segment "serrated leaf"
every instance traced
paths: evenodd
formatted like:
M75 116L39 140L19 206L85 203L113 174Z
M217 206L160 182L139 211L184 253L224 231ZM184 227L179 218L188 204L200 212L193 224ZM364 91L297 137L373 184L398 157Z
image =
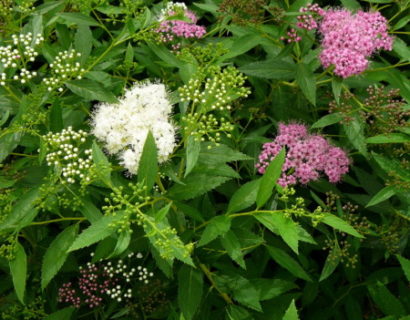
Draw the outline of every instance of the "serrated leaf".
M266 170L261 180L256 200L257 205L259 208L263 206L271 196L273 192L273 189L282 172L282 168L285 158L285 149L282 149L276 156L266 169Z
M401 59L406 61L410 61L410 50L407 44L402 40L398 37L395 37L394 40L393 46L393 50Z
M320 221L338 230L343 232L354 236L360 238L364 238L361 234L356 231L349 223L342 219L334 215L326 213L324 213L324 216Z
M223 247L227 252L231 259L238 263L243 269L246 269L245 261L244 261L239 240L235 234L232 230L228 230L221 238L221 243Z
M49 117L49 130L53 132L59 132L64 128L62 115L62 111L61 107L59 103L54 103L56 104L53 104L50 110Z
M312 129L319 128L327 127L328 126L337 123L342 120L343 120L343 116L339 113L333 113L326 115L321 118L317 121L311 126Z
M396 256L399 261L405 275L408 281L410 282L410 260L403 257L399 255L396 255Z
M284 318L283 316L282 320L299 320L299 318L297 310L295 305L295 301L293 299L287 310L285 313Z
M80 61L81 61L81 65L84 65L88 58L90 54L92 49L93 39L92 33L89 27L89 26L81 24L78 28L74 38L74 44L75 50L81 54Z
M185 177L190 173L195 166L198 160L201 148L201 144L199 140L198 142L195 137L191 135L188 139L187 143L186 154L186 162Z
M212 218L206 226L204 231L198 244L198 247L202 246L212 241L218 237L224 234L230 229L231 223L231 218L225 215L222 215Z
M147 186L147 190L151 190L155 182L158 170L157 153L157 149L154 138L150 130L145 141L142 154L140 160L138 170L138 182L143 183Z
M74 93L88 101L92 101L94 100L112 103L117 103L118 101L116 97L109 91L102 86L97 82L92 80L84 79L79 80L72 80L65 82L65 85Z
M92 147L92 155L93 161L96 166L97 170L97 174L102 181L107 185L110 186L112 185L111 178L111 165L106 156L95 141L94 140Z
M214 176L198 173L192 173L186 177L183 181L184 185L179 184L175 185L169 190L168 195L171 198L177 200L186 200L194 198L214 189L232 178L228 177Z
M259 188L261 179L257 179L249 182L241 186L232 196L229 203L227 213L236 212L240 211L249 207L255 203Z
M333 79L332 77L332 91L335 99L338 104L339 104L340 100L340 96L343 82L343 79L338 77L334 77Z
M307 274L296 260L295 260L284 251L278 248L273 248L275 247L268 246L268 251L273 260L292 274L297 277L303 279L307 281L312 281L308 274Z
M282 238L297 255L298 253L298 243L299 239L300 227L290 218L285 217L282 213L275 214L263 213L259 213L253 216L272 232L276 234L279 234Z
M364 136L364 132L363 123L356 118L355 118L348 123L343 125L344 130L350 142L361 154L367 158L368 156L367 148L366 144L366 140Z
M310 102L314 105L316 105L316 82L315 77L313 73L308 66L302 63L297 64L296 75L296 81L307 99Z
M81 13L69 12L64 12L58 14L59 17L68 24L86 25L91 26L100 26L98 22L89 16L85 15Z
M409 143L410 141L410 136L405 134L397 133L389 133L387 134L383 134L367 138L365 143L375 144L396 143Z
M269 300L279 296L288 291L299 287L292 281L290 281L279 279L251 279L251 281L258 290L259 292L259 300L262 301Z
M238 38L233 41L233 45L229 48L229 52L222 56L223 57L218 58L218 63L235 57L240 55L250 50L256 46L261 42L261 38L259 34L247 34L243 36Z
M114 249L108 258L110 258L118 256L124 252L128 247L130 243L131 239L131 232L130 230L127 230L123 231L119 234L116 245Z
M9 261L10 270L14 287L17 297L22 304L24 304L24 298L26 286L27 270L27 257L23 246L17 241L14 254L14 259Z
M116 231L112 226L113 223L120 220L124 216L125 212L117 212L116 216L112 215L104 216L86 229L80 234L78 235L73 244L69 247L68 253L82 248L87 247L102 240L106 238L112 234Z
M201 301L202 296L203 284L203 274L198 270L184 264L180 269L178 273L178 303L181 310L186 320L191 320L194 316L197 311Z
M332 248L328 255L321 273L319 280L319 282L324 280L330 276L336 269L340 262L341 256L340 248L336 246Z
M403 305L401 301L392 294L389 289L388 289L381 283L376 283L378 284L368 286L368 290L372 299L382 312L386 315L403 316L407 314Z
M243 305L254 310L261 312L262 308L259 302L259 295L257 289L249 280L243 277L238 275L239 276L233 276L231 280L227 283L233 292L233 296L235 300L236 300Z
M396 159L390 159L386 157L376 153L372 152L372 155L374 159L375 159L377 163L386 173L395 172L397 176L401 179L405 181L410 181L410 172L404 168L400 161Z
M173 54L164 46L160 46L156 44L153 42L147 42L148 46L152 51L155 55L157 55L160 59L168 64L173 67L178 67L183 66L183 62L180 60Z
M155 213L154 217L156 222L162 221L167 215L172 205L172 202L171 202L166 205L166 206L162 208L158 211Z
M238 151L232 149L227 146L222 144L218 146L216 146L210 143L201 143L201 149L198 161L198 164L211 165L218 165L222 163L225 163L233 161L248 160L253 160L253 158L248 156L245 154Z
M395 187L393 186L387 186L379 191L378 193L373 196L366 206L366 207L373 206L387 200L391 197L396 194Z
M266 79L287 80L291 80L295 79L296 75L296 67L294 64L277 59L270 59L270 60L254 62L243 66L238 69L246 75Z
M43 290L58 272L64 263L68 255L68 249L72 244L77 234L78 230L78 223L67 228L60 233L51 243L44 255L43 260L41 274L41 286Z

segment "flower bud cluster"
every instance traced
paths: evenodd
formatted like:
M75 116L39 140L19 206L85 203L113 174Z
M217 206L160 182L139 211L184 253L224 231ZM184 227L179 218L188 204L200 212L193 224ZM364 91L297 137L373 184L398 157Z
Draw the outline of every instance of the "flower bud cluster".
M100 306L109 299L119 302L133 298L133 290L130 286L135 287L135 280L147 285L154 274L135 260L141 260L143 257L141 253L135 254L131 253L126 256L126 261L120 259L115 262L92 263L88 262L85 267L80 266L79 275L75 283L71 282L64 283L59 290L58 297L58 301L70 304L76 308L80 308L83 305L93 308Z
M8 77L12 80L20 81L21 84L24 84L37 75L37 72L28 70L27 64L30 62L34 62L36 57L38 56L38 52L34 49L45 40L41 35L34 35L30 32L26 34L12 35L12 44L5 46L0 46L0 66L3 70L0 74L0 85L4 86ZM20 73L16 75L17 69L20 69Z
M48 91L52 91L53 89L58 88L59 93L63 91L62 84L67 81L71 79L81 79L85 71L81 66L79 60L82 54L72 49L65 51L59 52L54 61L50 65L53 74L54 75L48 78L44 78L43 81L47 87Z
M283 37L279 38L283 41L285 41L285 39L288 43L297 42L301 41L302 39L297 33L297 31L293 28L291 28L287 33L287 38Z
M182 102L191 101L195 104L200 104L202 111L218 110L222 111L227 110L231 110L231 102L239 98L246 98L250 93L249 88L244 87L246 77L235 68L233 67L228 67L224 69L216 71L213 75L205 80L205 83L197 78L191 79L188 84L178 89L180 96Z
M182 117L181 121L183 125L183 129L186 136L190 135L194 135L197 141L209 141L213 142L217 144L221 141L221 133L225 133L229 138L231 135L231 133L234 129L234 125L227 120L222 116L219 120L212 114L199 115L197 112L193 114L189 114Z
M321 136L308 134L307 129L304 125L292 124L286 125L280 122L279 127L279 133L273 142L263 144L263 150L259 157L259 163L255 166L261 174L265 173L266 168L275 157L279 153L281 149L286 148L286 157L285 162L282 168L282 174L278 182L282 187L299 183L306 184L310 182L319 179L321 171L328 176L329 181L333 183L340 181L343 174L348 172L350 162L345 152L341 149L333 146Z
M64 182L68 183L83 182L87 183L91 181L91 169L93 165L91 149L86 149L81 152L81 147L86 141L88 134L82 130L74 131L71 126L66 129L63 129L61 132L55 133L50 132L44 136L44 140L46 143L49 151L46 157L47 164L50 166L54 166L61 170L61 174Z
M303 7L299 10L302 14L297 17L298 22L297 23L297 27L303 29L310 30L308 31L313 30L317 28L318 24L316 20L325 14L325 10L321 9L318 4L309 4L305 7Z

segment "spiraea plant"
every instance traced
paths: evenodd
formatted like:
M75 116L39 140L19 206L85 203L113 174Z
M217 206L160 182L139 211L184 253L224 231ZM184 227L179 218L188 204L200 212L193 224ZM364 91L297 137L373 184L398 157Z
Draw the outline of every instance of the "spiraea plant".
M410 246L410 164L408 12L409 2L384 0L328 2L290 1L199 0L186 2L113 0L0 0L0 319L84 320L127 319L210 320L329 319L407 320L410 313Z

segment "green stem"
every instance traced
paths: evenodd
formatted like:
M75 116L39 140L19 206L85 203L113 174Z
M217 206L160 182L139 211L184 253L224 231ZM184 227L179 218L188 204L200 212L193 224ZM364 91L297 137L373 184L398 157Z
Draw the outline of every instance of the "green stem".
M233 302L231 298L224 292L220 289L218 287L213 279L211 271L204 265L204 264L200 263L199 264L200 269L204 272L205 276L207 277L211 284L213 288L215 288L220 295L225 301L225 302L229 304L233 304Z
M13 99L20 103L21 101L21 99L17 97L15 93L7 86L3 86Z
M29 226L43 225L47 224L60 222L67 221L83 221L87 219L83 217L64 217L66 218L62 218L49 220L38 222L32 222Z
M368 70L365 72L385 71L383 70L393 69L393 68L405 66L410 64L410 62L405 62L407 63L400 63L393 65L385 67L377 68Z

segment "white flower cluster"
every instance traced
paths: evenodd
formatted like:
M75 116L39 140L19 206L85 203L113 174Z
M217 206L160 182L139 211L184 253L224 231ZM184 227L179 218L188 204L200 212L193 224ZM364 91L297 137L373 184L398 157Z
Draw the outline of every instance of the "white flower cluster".
M81 55L82 54L73 50L70 50L59 52L53 63L49 64L55 76L43 79L43 81L48 87L48 91L52 91L54 88L58 87L58 91L62 92L64 90L61 86L63 82L74 78L81 79L82 75L85 71L84 69L80 67L80 63L78 60Z
M148 272L147 268L138 265L137 268L130 268L124 261L120 259L115 266L109 261L103 268L104 272L108 274L110 278L119 277L129 283L131 282L131 276L132 278L137 271L138 273L138 280L144 282L145 284L149 283L149 278L153 278L153 272ZM132 289L127 289L120 285L116 285L116 286L112 288L107 290L106 292L112 299L116 299L118 302L122 301L122 298L132 298ZM141 259L143 254L139 253L136 256L137 259ZM128 254L128 258L132 258L135 254L133 253Z
M84 152L84 156L81 155L79 148L86 141L87 133L81 130L75 131L70 127L67 128L58 133L52 133L50 132L44 136L44 139L47 144L50 151L46 157L47 164L50 166L57 166L61 168L61 172L65 182L72 183L83 180L87 182L91 181L89 171L93 164L92 160L91 149L86 149Z
M23 66L20 71L19 75L15 74L12 78L14 80L20 80L21 84L25 84L29 80L37 75L37 71L31 71L25 68L28 62L33 62L38 55L38 53L35 49L35 47L42 43L45 39L40 35L34 35L30 32L26 34L12 35L12 41L13 45L0 46L0 61L2 65L2 73L0 73L0 85L4 85L7 78L6 69L11 68L15 69Z
M172 108L171 104L168 99L166 90L164 84L158 84L146 83L144 84L138 84L126 91L125 95L117 104L110 104L104 103L97 106L93 116L92 125L93 127L92 132L97 138L105 143L106 150L111 154L118 154L122 164L132 175L137 172L139 163L143 148L148 132L151 131L154 137L158 152L158 160L160 163L166 161L173 150L175 146L175 128L169 119Z
M179 2L173 3L175 2L168 2L166 7L160 11L160 14L158 20L160 22L180 11L180 12L184 12L188 9L185 3Z

